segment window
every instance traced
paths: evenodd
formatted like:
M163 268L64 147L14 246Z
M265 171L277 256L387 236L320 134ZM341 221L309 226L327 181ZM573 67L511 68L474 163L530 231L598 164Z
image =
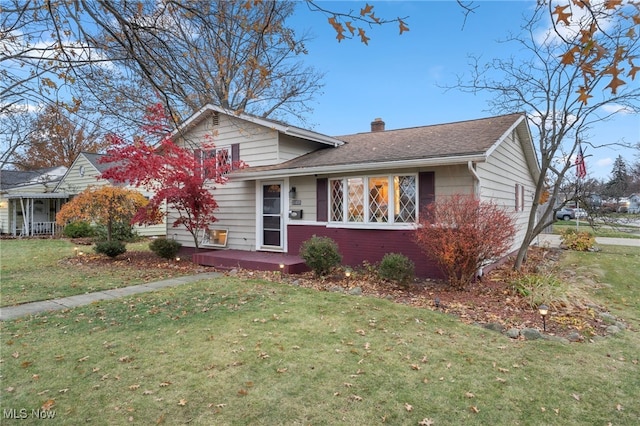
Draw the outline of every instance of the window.
M417 219L417 175L396 175L389 176L354 177L329 180L330 202L329 210L331 222L361 223L415 223Z
M227 243L228 229L207 229L201 242L202 245L211 246L222 247L226 247Z
M214 149L201 151L201 163L208 159L216 159L215 167L216 171L223 175L228 173L231 169L232 163L232 155L230 146L225 146L223 147L217 147ZM206 173L205 177L210 178L214 177L211 172Z

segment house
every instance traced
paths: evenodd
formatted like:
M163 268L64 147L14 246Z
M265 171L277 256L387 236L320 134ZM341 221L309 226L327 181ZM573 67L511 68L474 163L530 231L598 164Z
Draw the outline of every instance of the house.
M345 265L358 266L364 261L374 263L390 252L402 253L414 261L418 276L439 276L437 269L413 242L412 235L422 208L439 197L458 193L475 194L483 200L491 200L514 213L518 231L513 247L514 251L523 240L536 182L540 172L525 114L512 114L467 121L386 131L382 119L374 119L368 132L335 137L240 113L230 112L213 105L207 105L183 123L173 134L174 141L185 146L198 148L209 136L213 138L217 150L225 150L230 158L242 160L250 167L230 172L228 183L213 190L219 206L218 221L210 225L193 257L195 262L216 266L243 266L242 258L258 258L272 253L295 258L302 243L313 235L330 237L337 242ZM168 227L167 234L193 250L193 242L186 230ZM300 264L281 262L285 272L299 272Z
M0 234L9 234L13 236L37 236L52 235L56 234L55 216L61 206L68 198L67 194L53 192L56 185L68 168L61 166L30 171L0 170Z
M633 194L628 197L629 204L627 210L627 212L632 214L636 214L640 213L640 194Z
M65 193L72 197L83 191L89 187L98 187L112 184L107 180L100 178L101 174L111 166L107 163L101 163L101 159L105 155L94 153L82 152L77 157L61 179L60 179L55 188L55 192ZM144 226L134 226L134 230L141 236L165 236L167 227L163 224ZM151 195L142 191L145 196L149 197Z

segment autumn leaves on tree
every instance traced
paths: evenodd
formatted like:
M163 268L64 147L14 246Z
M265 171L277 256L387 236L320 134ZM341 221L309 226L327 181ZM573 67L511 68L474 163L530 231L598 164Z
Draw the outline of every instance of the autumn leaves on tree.
M134 219L142 223L156 220L158 211L171 210L172 226L185 228L193 238L195 248L199 246L199 232L218 220L214 214L218 206L212 192L212 184L222 185L228 181L227 175L230 170L245 167L242 161L230 161L229 153L223 150L216 150L212 135L208 135L210 141L199 147L196 151L177 145L169 134L164 134L156 145L149 140L168 124L168 119L161 104L156 104L148 107L146 119L147 125L143 126L144 135L137 136L132 144L120 136L111 134L109 137L112 147L102 161L113 165L100 176L104 179L108 179L116 183L126 184L149 191L152 195L147 206L138 212Z

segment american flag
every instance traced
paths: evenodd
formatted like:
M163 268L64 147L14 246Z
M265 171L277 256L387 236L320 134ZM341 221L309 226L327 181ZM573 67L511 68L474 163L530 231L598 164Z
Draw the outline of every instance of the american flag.
M583 178L587 176L586 165L584 158L583 151L581 145L579 145L579 149L575 161L577 177L579 178Z

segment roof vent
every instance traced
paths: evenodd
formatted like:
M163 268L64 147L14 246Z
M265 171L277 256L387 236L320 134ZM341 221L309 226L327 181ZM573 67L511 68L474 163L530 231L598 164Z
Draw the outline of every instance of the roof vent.
M371 123L371 132L380 132L385 130L385 122L380 118L375 118Z

